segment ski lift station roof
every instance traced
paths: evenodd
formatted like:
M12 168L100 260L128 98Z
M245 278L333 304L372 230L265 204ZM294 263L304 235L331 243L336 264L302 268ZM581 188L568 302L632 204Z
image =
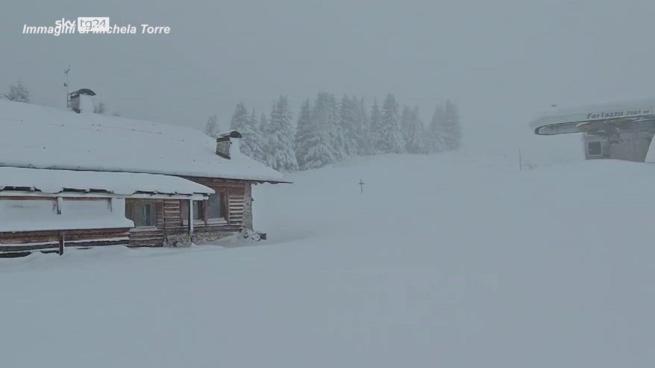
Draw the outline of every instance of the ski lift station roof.
M652 99L648 100L642 100L612 103L591 105L574 108L561 109L554 112L545 114L530 123L530 127L534 130L535 134L542 135L547 135L577 133L581 132L578 128L578 124L588 122L597 121L620 120L646 120L655 119L655 100Z

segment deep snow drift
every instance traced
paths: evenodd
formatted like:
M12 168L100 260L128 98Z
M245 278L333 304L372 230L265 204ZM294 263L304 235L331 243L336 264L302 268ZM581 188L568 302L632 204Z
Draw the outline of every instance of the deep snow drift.
M480 161L460 154L422 157L392 156L359 159L335 167L293 175L294 185L265 185L255 191L256 228L269 232L270 240L255 247L227 248L208 246L180 249L131 250L122 248L70 252L62 257L47 255L0 261L1 314L5 316L0 334L0 359L6 367L60 366L65 367L429 367L650 367L655 363L655 318L655 279L653 210L655 206L655 165L620 162L581 162L519 172L512 161ZM364 195L359 192L358 180L366 182Z

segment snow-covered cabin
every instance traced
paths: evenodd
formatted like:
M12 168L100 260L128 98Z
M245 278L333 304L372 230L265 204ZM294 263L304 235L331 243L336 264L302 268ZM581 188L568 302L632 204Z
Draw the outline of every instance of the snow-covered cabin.
M75 246L122 244L133 246L157 246L209 242L234 233L253 230L252 211L252 186L261 183L285 183L282 174L237 152L239 133L231 132L216 140L194 129L96 114L77 114L67 110L0 100L0 252Z
M587 159L600 159L604 158L625 160L641 162L645 160L655 132L655 100L644 100L632 102L595 105L558 111L554 113L547 114L530 123L536 135L550 135L583 133L584 152Z

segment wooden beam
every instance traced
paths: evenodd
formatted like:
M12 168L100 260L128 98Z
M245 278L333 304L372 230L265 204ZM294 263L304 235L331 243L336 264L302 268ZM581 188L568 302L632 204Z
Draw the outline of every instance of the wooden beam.
M194 228L194 223L193 225L194 220L193 216L194 208L194 204L192 199L189 199L189 206L188 204L189 212L189 218L188 222L189 230L189 235L192 236L193 236Z
M63 255L64 251L65 241L65 234L64 232L60 232L59 237L59 255Z

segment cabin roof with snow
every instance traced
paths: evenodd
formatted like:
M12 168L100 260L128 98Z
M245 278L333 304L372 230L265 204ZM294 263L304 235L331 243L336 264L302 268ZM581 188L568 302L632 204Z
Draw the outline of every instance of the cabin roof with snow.
M285 182L282 174L254 160L235 152L229 160L216 155L216 140L194 129L177 126L96 114L76 114L66 110L29 104L6 101L0 101L0 166L47 169L124 172L245 180L259 182Z
M178 196L187 197L205 197L213 194L214 190L200 184L179 177L153 174L81 171L34 169L7 167L0 167L0 195L5 191L13 191L32 192L40 194L58 195L64 193L82 193L105 194L121 196L130 196L139 194L148 195Z

